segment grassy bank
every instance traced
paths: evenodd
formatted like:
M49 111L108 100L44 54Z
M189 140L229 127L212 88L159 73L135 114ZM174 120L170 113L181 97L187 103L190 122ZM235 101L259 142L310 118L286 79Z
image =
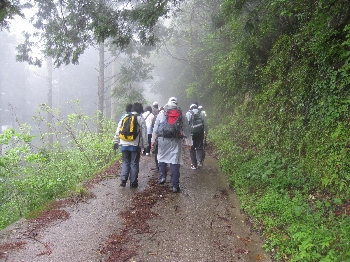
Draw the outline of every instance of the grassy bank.
M42 138L40 143L33 143L39 139L30 134L30 127L26 126L21 126L18 131L10 129L0 135L0 143L7 146L0 158L0 230L23 217L30 212L40 207L46 203L59 197L67 191L75 188L81 183L91 177L107 164L119 157L112 149L112 143L115 130L115 123L111 121L104 121L103 126L103 131L100 133L93 132L89 127L94 126L94 119L89 118L76 115L71 115L68 121L60 121L60 127L65 126L63 129L55 125L56 131L60 130L59 134L61 139L51 144L44 142L49 134L43 134L38 138ZM56 137L59 133L55 133Z

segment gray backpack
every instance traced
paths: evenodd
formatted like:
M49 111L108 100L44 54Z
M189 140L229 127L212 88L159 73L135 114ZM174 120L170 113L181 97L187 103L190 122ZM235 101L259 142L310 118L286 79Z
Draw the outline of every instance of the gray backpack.
M171 138L183 138L183 136L181 133L182 126L181 124L182 118L182 114L181 110L177 109L170 109L169 111L165 112L166 116L163 122L160 123L158 127L158 137Z
M204 133L204 121L202 118L201 112L199 111L196 113L195 113L191 110L190 109L191 117L189 123L192 136L193 135L199 135Z

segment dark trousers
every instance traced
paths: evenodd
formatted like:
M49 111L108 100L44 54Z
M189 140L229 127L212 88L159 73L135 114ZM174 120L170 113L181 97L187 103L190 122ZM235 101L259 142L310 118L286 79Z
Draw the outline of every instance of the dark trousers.
M151 146L151 142L152 134L148 134L148 146L149 147L145 148L144 153L150 153Z
M196 168L198 163L197 161L203 162L204 160L204 148L203 144L204 140L204 134L201 134L197 135L195 133L192 137L193 145L191 146L190 153L191 162Z
M128 180L130 173L130 183L137 183L138 181L139 165L140 155L140 151L127 151L123 150L122 153L122 169L121 174L120 176L121 180Z
M157 157L158 151L158 142L156 139L154 146L154 150L153 154L154 153L156 167L158 171L159 169Z
M170 180L172 187L178 188L179 187L180 169L180 164L170 164L171 180ZM158 164L160 175L160 179L163 178L165 178L166 180L167 174L166 166L167 168L167 163L163 162L159 162Z

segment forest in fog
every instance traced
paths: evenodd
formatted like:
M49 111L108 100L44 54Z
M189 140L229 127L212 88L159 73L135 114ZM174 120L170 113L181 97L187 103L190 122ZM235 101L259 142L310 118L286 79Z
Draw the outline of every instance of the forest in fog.
M2 126L9 126L14 127L24 123L33 124L32 118L36 113L40 105L48 103L48 94L47 79L48 71L45 63L42 67L30 65L24 62L16 62L16 55L15 48L18 43L18 39L16 35L12 35L7 32L1 32L1 49L0 47L1 57L1 122ZM85 112L92 115L96 110L96 88L97 84L96 69L96 62L99 58L92 48L87 53L78 66L70 65L53 70L53 77L52 88L53 102L52 107L61 108L62 114L67 115L70 111L68 103L77 99L81 101L81 105Z
M1 65L0 76L1 104L0 108L1 112L0 122L3 130L10 127L17 127L21 124L26 123L35 126L33 119L41 105L48 103L49 86L48 81L48 67L46 59L41 67L27 64L29 63L16 61L16 46L20 44L21 35L11 33L3 30L0 34L0 49ZM64 65L58 68L52 67L52 108L56 108L60 110L61 114L65 116L77 111L76 101L79 101L79 106L84 113L91 116L96 115L98 99L97 101L99 56L98 49L92 46L84 52L77 65ZM113 94L113 90L119 83L117 77L121 75L121 67L125 68L131 65L129 57L125 55L113 56L106 50L105 59L104 105L103 110L106 117L116 119L116 117L123 113L126 102L133 102L122 94L118 97L117 93ZM134 84L134 88L143 92L143 96L140 96L137 101L143 102L145 106L151 104L156 100L162 102L168 98L161 99L154 90L154 82L150 79L145 79ZM114 113L110 113L113 107Z
M76 111L75 101L79 101L79 106L85 114L92 116L100 112L108 118L115 120L122 114L126 103L138 101L145 105L149 105L156 101L164 105L170 96L177 96L182 107L187 108L194 101L205 102L205 98L199 93L195 95L186 82L196 81L196 74L189 58L189 53L197 49L199 37L207 32L211 22L210 17L218 11L219 2L206 3L198 2L199 7L195 9L192 3L184 4L179 8L174 8L169 16L162 18L153 29L152 33L158 39L152 44L142 44L138 38L127 46L122 48L112 41L107 39L104 44L103 58L100 53L101 45L96 41L87 43L79 55L76 61L71 60L62 62L45 56L44 43L45 39L34 36L34 31L44 35L42 30L35 29L28 21L33 17L33 11L24 10L25 17L17 17L12 21L0 33L1 40L0 103L1 114L0 125L4 128L26 123L33 125L33 117L42 105L47 105L51 108L58 109L64 116ZM192 35L188 30L195 30L196 34ZM45 1L40 1L43 6ZM190 21L190 26L185 22Z
M76 1L22 0L29 5L19 6L17 1L5 0L0 13L0 125L14 128L0 134L0 140L6 149L0 157L0 192L4 192L1 199L0 224L2 228L78 183L115 159L111 146L116 121L124 109L126 103L137 101L147 105L157 100L162 106L171 95L177 97L184 112L195 101L204 106L210 127L207 139L214 149L223 171L242 204L242 208L252 219L253 227L261 232L265 240L264 248L278 261L349 261L350 257L350 58L350 4L344 0L261 0L201 0L180 1L152 0L142 1L82 0ZM30 7L34 31L23 35L14 32L12 26L26 8ZM38 137L42 144L34 148L30 145ZM62 143L61 138L71 138L69 142ZM77 99L81 105L69 102ZM32 170L41 170L40 175Z

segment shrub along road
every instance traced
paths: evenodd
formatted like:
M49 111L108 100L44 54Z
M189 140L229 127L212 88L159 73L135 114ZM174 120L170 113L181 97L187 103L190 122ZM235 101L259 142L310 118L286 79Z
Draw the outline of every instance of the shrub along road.
M208 262L219 261L273 261L262 248L263 243L257 234L251 231L247 217L240 212L240 205L221 172L215 159L208 156L202 168L198 170L190 170L187 149L185 163L181 168L181 176L180 181L181 193L172 193L170 189L169 176L165 185L158 185L154 161L153 157L142 156L140 166L139 189L119 188L120 181L118 177L120 166L117 162L84 186L91 192L89 197L78 196L58 201L50 209L34 220L21 220L0 232L0 261L42 262L80 261L192 261Z

